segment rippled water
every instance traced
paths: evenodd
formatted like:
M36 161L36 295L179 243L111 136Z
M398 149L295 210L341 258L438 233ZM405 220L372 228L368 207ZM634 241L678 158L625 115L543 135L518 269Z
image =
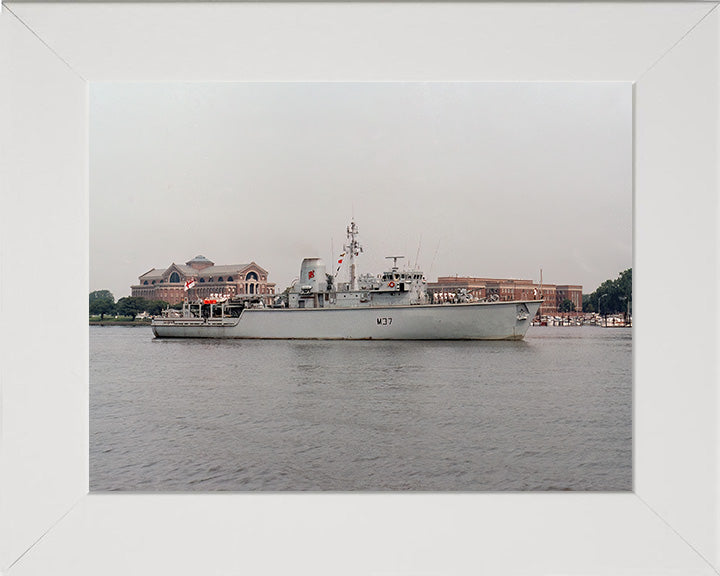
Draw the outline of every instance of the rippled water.
M480 491L521 490L631 490L632 431L631 422L631 329L588 327L531 327L523 342L410 342L348 341L156 340L148 327L94 327L90 328L90 490L187 491L369 490Z

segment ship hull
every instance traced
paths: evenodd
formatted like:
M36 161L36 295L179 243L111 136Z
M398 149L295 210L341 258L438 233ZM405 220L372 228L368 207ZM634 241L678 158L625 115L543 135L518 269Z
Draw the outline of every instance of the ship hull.
M216 338L283 339L380 340L519 340L523 338L540 305L540 301L489 302L441 305L418 305L354 308L266 309L246 309L236 319L156 319L151 327L157 338Z

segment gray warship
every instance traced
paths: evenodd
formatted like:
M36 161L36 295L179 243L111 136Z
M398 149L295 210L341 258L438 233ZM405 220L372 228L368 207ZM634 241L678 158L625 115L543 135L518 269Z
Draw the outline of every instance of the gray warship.
M168 310L152 320L152 330L156 338L321 339L344 340L518 340L523 339L543 300L500 301L491 297L475 301L465 294L457 294L451 302L435 302L428 293L425 275L416 268L400 268L397 263L403 256L391 256L393 263L390 269L378 275L356 273L356 259L362 252L356 224L353 220L347 228L347 240L340 262L345 262L349 269L349 282L337 282L337 273L329 274L321 258L306 258L302 261L299 278L294 281L287 293L276 297L270 307L257 295L241 295L232 297L221 295L192 302L187 298L181 311Z

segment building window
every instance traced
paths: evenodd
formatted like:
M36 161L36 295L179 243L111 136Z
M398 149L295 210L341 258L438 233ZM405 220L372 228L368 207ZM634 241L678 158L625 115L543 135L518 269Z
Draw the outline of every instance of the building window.
M205 282L205 279L204 278L200 278L200 282L203 283Z
M227 280L228 282L232 282L233 281L233 277L231 276L229 276Z
M173 272L170 277L169 282L172 283L178 283L181 281L177 272Z
M155 285L156 281L154 279L152 282L152 285Z
M218 282L222 282L224 281L223 278L224 277L219 277L218 280Z
M257 281L258 279L257 273L251 272L246 275L246 280L253 280Z
M144 285L148 285L148 281L146 279L143 283Z

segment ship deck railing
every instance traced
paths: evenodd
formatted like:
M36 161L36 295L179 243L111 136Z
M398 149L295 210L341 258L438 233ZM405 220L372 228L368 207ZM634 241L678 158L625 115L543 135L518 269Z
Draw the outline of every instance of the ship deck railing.
M231 326L236 324L240 317L208 318L189 317L169 318L154 318L152 324L158 326Z

